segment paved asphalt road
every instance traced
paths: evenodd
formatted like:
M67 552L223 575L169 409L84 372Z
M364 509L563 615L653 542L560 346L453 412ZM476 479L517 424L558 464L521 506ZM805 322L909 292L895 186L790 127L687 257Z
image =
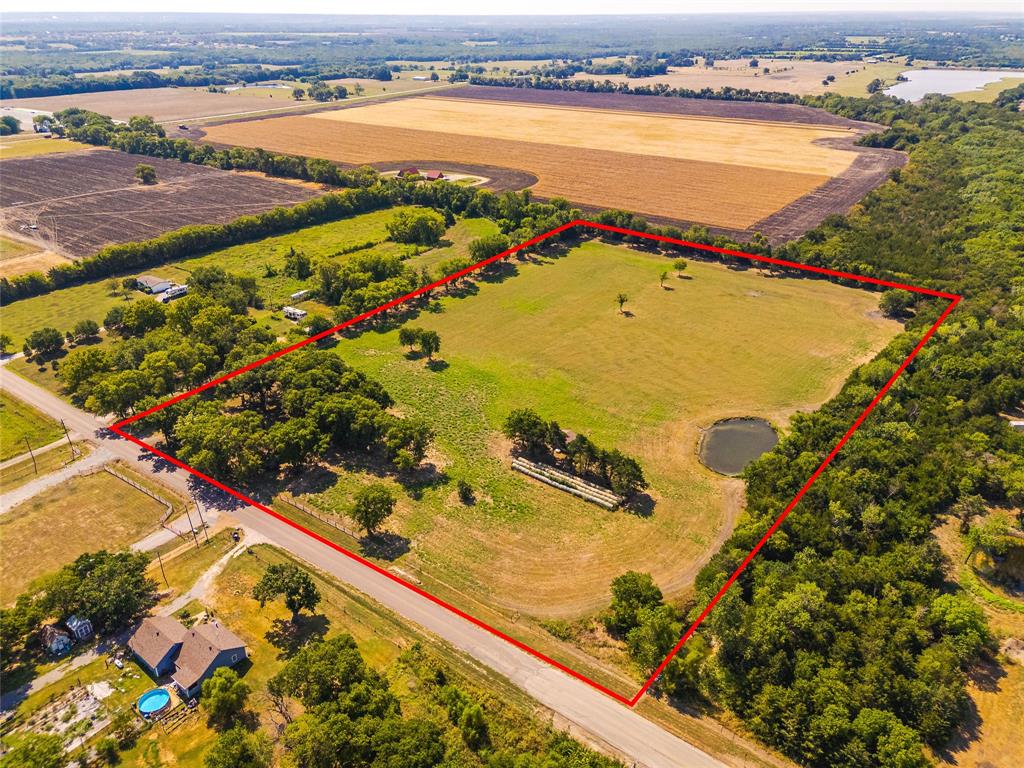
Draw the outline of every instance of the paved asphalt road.
M632 710L583 683L563 673L397 583L326 546L253 507L233 508L230 513L250 530L323 571L332 574L407 619L421 626L509 679L542 704L582 730L626 756L640 768L725 768L724 764L637 714ZM138 446L103 431L106 424L0 366L0 387L53 417L64 420L70 430L82 436L95 436L104 447L140 471L150 471L155 479L180 492L188 492L188 474L147 460Z

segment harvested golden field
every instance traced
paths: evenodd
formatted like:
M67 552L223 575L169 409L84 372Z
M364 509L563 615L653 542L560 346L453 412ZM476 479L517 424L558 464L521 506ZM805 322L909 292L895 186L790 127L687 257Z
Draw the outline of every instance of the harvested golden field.
M853 137L851 130L831 126L558 107L431 98L418 98L307 115L232 123L207 128L206 139L219 143L261 147L270 151L325 157L339 162L385 166L405 163L510 166L532 173L539 179L532 189L542 197L564 197L583 206L630 209L654 216L733 229L745 229L816 189L849 167L856 154L828 145Z
M801 173L834 176L845 170L853 160L851 153L814 143L819 140L848 137L849 130L829 126L648 113L642 112L448 99L441 97L425 97L378 104L357 109L334 110L313 115L316 119L390 128L425 126L444 133L600 150L612 148L621 153L706 161Z

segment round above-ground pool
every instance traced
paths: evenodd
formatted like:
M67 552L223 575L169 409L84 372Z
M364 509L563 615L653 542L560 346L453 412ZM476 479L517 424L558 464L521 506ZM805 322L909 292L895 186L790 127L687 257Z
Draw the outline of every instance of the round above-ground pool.
M171 702L171 697L169 692L163 688L158 688L149 691L140 696L137 705L139 712L145 717L152 717L161 713L168 708Z

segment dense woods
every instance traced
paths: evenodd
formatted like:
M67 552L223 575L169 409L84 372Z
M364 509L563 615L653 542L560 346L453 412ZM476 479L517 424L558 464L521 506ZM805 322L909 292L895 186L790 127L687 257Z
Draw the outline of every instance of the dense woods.
M1024 92L1020 87L993 106L932 98L917 106L882 100L823 99L823 105L846 116L881 121L912 140L910 165L847 217L835 218L776 253L805 262L900 277L965 295L964 301L719 604L698 636L712 640L715 650L700 674L704 692L741 715L759 737L807 766L927 765L921 744L940 748L952 734L966 705L965 672L987 649L988 630L979 608L944 582L942 556L930 532L938 518L964 497L980 496L989 505L1024 503L1024 437L999 415L1024 400L1024 182L1022 116L1012 108ZM838 396L816 413L795 416L790 435L746 472L748 512L722 550L700 574L695 611L702 607L749 551L937 315L939 302L920 302L906 330L875 360L856 371Z

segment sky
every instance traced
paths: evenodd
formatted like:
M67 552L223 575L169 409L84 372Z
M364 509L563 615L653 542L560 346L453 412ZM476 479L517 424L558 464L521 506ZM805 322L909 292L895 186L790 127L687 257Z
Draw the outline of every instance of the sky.
M1024 17L1024 0L765 0L758 2L751 0L557 0L435 0L382 0L372 4L323 0L292 0L284 5L266 0L177 0L172 6L142 8L136 0L90 0L86 5L79 0L49 0L39 10L51 12L136 12L152 10L180 12L370 14L461 14L465 15L598 14L686 13L845 12L921 12L935 15L952 12L995 12L1016 14Z

